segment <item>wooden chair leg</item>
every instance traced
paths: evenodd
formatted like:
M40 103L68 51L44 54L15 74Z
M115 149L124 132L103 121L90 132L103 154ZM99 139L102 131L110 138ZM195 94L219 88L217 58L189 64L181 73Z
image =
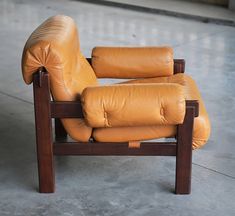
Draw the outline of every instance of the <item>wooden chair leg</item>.
M191 190L191 179L192 157L192 143L193 125L195 113L195 110L193 106L187 106L186 111L185 118L183 124L179 125L178 126L177 143L176 164L176 176L175 193L178 194L190 194Z
M67 134L66 130L65 130L63 125L60 119L56 118L55 119L55 137L57 141L62 140L66 140L67 136Z
M34 97L35 117L36 135L37 153L38 163L39 185L39 192L44 193L50 193L54 192L55 188L55 183L53 157L53 151L52 128L51 116L50 105L50 97L49 86L48 75L41 71L34 75Z

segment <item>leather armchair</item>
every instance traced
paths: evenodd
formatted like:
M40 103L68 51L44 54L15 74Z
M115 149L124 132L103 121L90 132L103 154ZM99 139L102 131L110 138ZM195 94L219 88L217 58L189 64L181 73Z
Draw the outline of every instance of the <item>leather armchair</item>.
M22 69L24 81L29 84L33 81L34 87L35 121L36 130L39 174L39 191L47 193L54 191L54 176L53 155L157 155L176 156L176 194L190 194L191 164L192 150L203 146L209 138L210 130L209 119L203 102L197 87L192 78L184 74L184 60L173 60L173 50L169 47L143 47L139 48L121 47L95 47L92 52L92 59L86 59L81 53L76 25L70 17L59 15L50 18L40 25L31 35L25 45L22 58ZM112 85L99 85L98 78L121 78L130 80ZM149 142L148 140L169 137L176 137L176 142ZM52 118L55 118L55 142L52 138ZM73 142L66 141L67 134L75 141Z

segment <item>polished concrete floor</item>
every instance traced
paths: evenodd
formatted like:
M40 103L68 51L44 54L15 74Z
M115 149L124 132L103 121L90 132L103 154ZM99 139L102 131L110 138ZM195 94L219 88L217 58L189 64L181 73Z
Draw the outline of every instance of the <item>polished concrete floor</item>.
M214 23L227 25L231 26L235 26L235 15L234 11L230 10L226 7L218 6L219 5L206 4L199 1L185 0L106 0L99 3L104 5L107 1L110 5L119 7L124 8L133 9L137 9L140 11L146 11L154 13L162 14L166 14L171 16L196 20L202 20L202 17L204 22L210 22ZM88 0L94 2L98 2L95 0ZM76 0L79 1L87 1L85 0Z
M217 215L230 216L235 215L235 82L235 28L202 23L167 17L83 3L75 1L57 0L40 1L20 0L1 0L0 6L0 136L0 216L27 215L72 216L82 215L117 216L121 215L140 216L172 215L179 216L213 216ZM192 195L183 196L174 195L175 159L170 157L59 157L55 158L56 166L56 193L47 195L38 193L37 171L32 93L32 86L26 86L23 82L21 74L21 54L25 41L34 28L48 17L57 14L65 14L73 16L79 27L82 52L88 57L94 45L137 46L153 46L167 44L174 47L176 58L186 58L186 71L197 81L211 118L212 128L211 138L205 147L193 152ZM107 80L103 82L113 82L113 80Z

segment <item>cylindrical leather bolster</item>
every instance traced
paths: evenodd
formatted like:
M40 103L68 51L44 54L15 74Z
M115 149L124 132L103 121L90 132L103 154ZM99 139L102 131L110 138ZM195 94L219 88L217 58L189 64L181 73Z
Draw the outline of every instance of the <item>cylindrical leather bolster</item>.
M84 115L86 122L89 126L97 128L102 127L140 126L149 125L172 125L181 124L183 121L185 113L185 101L183 87L177 84L134 84L130 85L115 85L95 87L89 87L84 90L81 97Z
M95 72L97 77L102 78L148 78L162 76L169 76L173 74L173 52L172 48L168 47L140 47L136 48L128 47L95 47L92 52L92 66Z

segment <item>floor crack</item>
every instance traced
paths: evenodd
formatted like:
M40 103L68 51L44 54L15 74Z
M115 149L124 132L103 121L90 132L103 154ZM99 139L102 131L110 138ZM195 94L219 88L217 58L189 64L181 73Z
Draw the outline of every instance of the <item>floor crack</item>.
M200 167L211 171L216 173L230 178L235 180L235 177L224 173L218 171L204 166L196 163L192 163L192 164Z
M28 101L23 99L16 96L11 95L4 92L0 91L0 95L1 94L5 96L7 96L20 101L23 102L33 105L33 102Z

